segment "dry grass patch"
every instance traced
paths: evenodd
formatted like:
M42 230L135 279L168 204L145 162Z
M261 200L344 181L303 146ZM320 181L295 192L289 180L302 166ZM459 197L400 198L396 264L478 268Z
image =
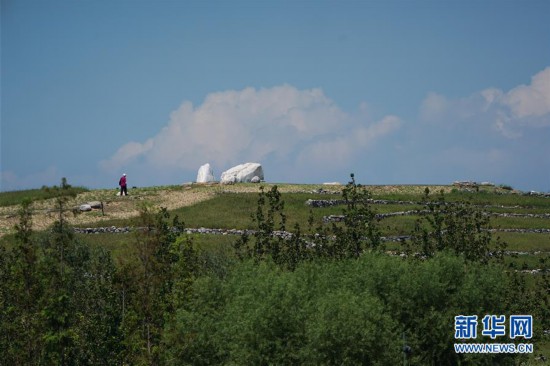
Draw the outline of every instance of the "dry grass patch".
M122 197L116 196L116 190L96 190L83 193L74 198L68 199L66 217L73 226L96 226L100 222L116 219L127 219L138 216L141 205L146 202L159 207L165 207L170 210L192 205L214 197L215 191L211 189L204 189L200 187L196 189L191 188L141 189L132 190L129 196ZM54 211L56 207L55 198L41 201L34 202L32 206L33 212L33 229L38 230L44 230L52 224L59 218L59 213ZM13 233L15 225L18 221L18 214L19 206L0 207L0 237L9 233ZM73 215L70 209L91 201L101 201L104 205L103 212L96 209L92 211Z

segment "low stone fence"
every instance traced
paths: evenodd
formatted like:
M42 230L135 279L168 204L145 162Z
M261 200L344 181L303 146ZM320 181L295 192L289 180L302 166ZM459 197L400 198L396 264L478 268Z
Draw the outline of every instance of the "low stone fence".
M124 234L137 231L144 231L148 228L144 227L128 227L130 226L122 227L111 226L109 227L95 227L81 228L77 227L73 228L74 232L80 234L99 234L103 233L116 234ZM182 232L189 234L199 234L222 235L243 235L244 233L252 235L255 231L251 230L225 229L197 228L185 228ZM175 232L181 231L173 227L171 230Z
M346 204L346 201L341 199L337 200L318 200L308 199L305 204L314 208L319 208L335 206L344 205ZM388 204L407 205L419 205L423 204L422 202L406 201L381 200L376 200L370 199L366 201L371 204L388 205Z
M206 228L202 227L200 228L185 228L181 233L192 234L219 235L234 235L239 236L244 234L251 235L251 236L258 232L255 230L227 229L211 228ZM100 234L104 233L115 234L127 234L133 232L146 230L146 227L121 227L111 226L109 227L85 228L79 228L77 227L73 228L74 232L80 234ZM386 237L381 237L381 240L385 242L396 242L406 240L410 238L410 236L390 236ZM293 234L287 231L275 231L271 234L274 236L281 237L287 240L292 238ZM171 228L175 232L180 232L177 228Z
M378 219L382 219L399 216L420 215L428 214L431 212L427 210L410 210L408 211L394 212L377 214L374 216ZM491 216L496 217L503 217L526 218L535 218L550 219L550 213L538 214L527 214L505 213L487 213ZM323 223L339 222L343 222L345 219L345 215L328 215L323 217Z
M335 200L318 200L308 199L305 204L314 208L320 208L336 206L345 205L346 201L341 199ZM368 199L367 203L371 204L382 205L419 205L423 206L427 202L415 201L385 200L374 199ZM526 208L518 205L514 206L496 205L472 205L473 207L477 207L487 209L493 208L506 209L513 209ZM452 202L433 202L436 204L447 205Z
M429 213L429 211L425 210L409 210L411 211L394 212L390 213L376 214L375 217L377 219L383 219L391 217L401 216L418 215ZM323 217L323 223L339 222L343 222L345 219L345 215L329 215Z
M550 229L546 228L535 229L531 229L511 228L496 228L488 230L491 232L500 232L521 233L538 233L543 234L550 233Z
M77 227L73 228L74 232L80 234L99 234L103 233L116 234L124 234L136 231L142 231L147 229L144 227L131 227L127 226L123 227L109 226L111 227L95 227L81 228ZM242 234L252 235L256 234L256 230L227 229L213 228L202 228L186 228L182 231L188 234L228 235L244 235ZM530 233L550 234L550 228L537 228L533 229L511 228L494 228L488 230L492 232ZM333 215L324 217L324 222L336 222L343 221L345 217L342 215ZM411 236L397 236L383 237L382 241L399 241L409 239ZM287 238L291 237L292 233L285 231L274 231L274 235ZM395 213L391 214L395 216L401 214L406 214L409 212L403 212L401 213ZM173 231L177 232L179 230L172 228ZM390 214L382 214L385 216Z

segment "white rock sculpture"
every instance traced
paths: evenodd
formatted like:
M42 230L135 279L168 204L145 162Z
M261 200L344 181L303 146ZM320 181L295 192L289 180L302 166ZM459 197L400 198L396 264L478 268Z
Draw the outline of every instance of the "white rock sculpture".
M212 168L211 167L209 163L206 163L199 168L196 181L198 183L206 183L213 182L215 181Z
M257 163L244 163L231 168L221 174L220 180L222 184L228 184L244 182L251 182L252 178L257 176L260 180L264 180L264 175L263 170L261 164Z

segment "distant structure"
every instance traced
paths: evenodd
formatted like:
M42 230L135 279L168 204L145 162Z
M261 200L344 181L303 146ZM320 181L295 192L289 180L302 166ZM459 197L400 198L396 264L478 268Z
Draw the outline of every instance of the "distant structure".
M453 181L453 186L462 187L477 187L478 185L478 183L474 181L455 181L454 183Z
M491 187L495 186L495 184L490 182L483 182L479 183L474 181L456 181L452 184L455 186L462 187L475 187L480 186Z

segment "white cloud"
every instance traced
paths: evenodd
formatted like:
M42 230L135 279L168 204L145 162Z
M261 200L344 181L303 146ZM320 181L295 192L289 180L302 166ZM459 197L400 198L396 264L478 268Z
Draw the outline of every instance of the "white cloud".
M423 102L420 109L420 115L423 120L432 122L437 121L444 122L448 124L461 124L468 120L477 122L486 121L490 123L493 129L508 138L517 138L522 136L524 128L537 128L550 126L550 67L547 68L533 76L529 85L519 85L506 92L496 88L489 88L464 98L454 99L448 99L441 95L430 93Z
M136 158L146 153L153 148L153 140L149 139L143 144L135 142L130 142L122 146L109 160L103 161L100 163L103 168L108 170L113 169L117 169L122 166L132 161Z
M503 93L500 89L494 88L489 88L484 90L480 93L483 98L486 102L486 104L484 110L487 110L490 105L495 102L497 102L502 99Z
M349 131L347 135L311 143L303 149L297 159L300 165L304 165L312 164L319 167L328 168L341 166L348 163L354 159L357 153L372 145L378 139L398 129L401 123L400 119L395 116L386 116L381 120L366 126L359 126Z
M543 116L550 113L550 67L549 67L533 76L530 85L521 85L509 91L506 95L502 97L500 102L510 108L514 116L520 118L535 116ZM550 118L546 118L545 123L550 125Z
M218 92L209 94L201 105L195 107L187 101L171 114L168 124L155 136L142 143L130 142L124 145L110 158L99 164L106 170L119 170L137 162L160 169L174 168L193 171L205 162L209 162L219 169L226 169L232 165L246 161L260 161L269 160L273 163L284 165L307 164L326 164L325 158L341 162L354 157L358 152L374 143L377 139L398 129L399 119L393 116L386 117L379 122L365 121L361 109L356 116L343 111L319 89L299 90L289 84L263 89L247 88L243 90Z
M441 116L445 114L448 107L449 107L449 103L445 97L436 93L431 92L424 100L421 105L420 110L421 118L427 121L437 121Z
M521 85L516 87L505 93L497 89L489 89L485 90L481 93L484 97L486 102L486 110L493 110L494 119L494 127L506 137L511 138L517 138L521 136L523 128L533 128L550 126L550 67L549 67L533 76L530 85Z
M486 180L510 184L524 189L536 187L540 190L548 190L548 137L550 137L550 66L533 75L529 83L504 90L496 88L486 88L461 98L450 98L444 95L433 93L428 94L419 109L419 116L422 123L407 125L411 127L403 132L410 137L403 159L409 159L412 170L403 164L406 175L433 182L445 182L467 179L482 181Z

